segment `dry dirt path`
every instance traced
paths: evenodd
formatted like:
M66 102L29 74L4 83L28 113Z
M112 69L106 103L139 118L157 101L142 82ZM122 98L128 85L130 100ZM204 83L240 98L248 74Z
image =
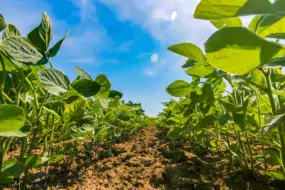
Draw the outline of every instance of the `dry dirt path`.
M72 171L60 176L55 176L55 182L54 186L58 189L76 189L80 190L107 189L129 189L133 190L140 189L248 189L249 184L244 181L243 176L239 173L229 172L228 162L223 153L214 153L208 150L199 148L200 146L189 145L182 143L174 143L166 138L166 133L163 129L155 127L148 127L143 129L131 136L124 142L115 143L107 147L100 147L96 149L97 154L94 159L89 161L85 156L78 157ZM271 189L251 182L254 187L260 189Z

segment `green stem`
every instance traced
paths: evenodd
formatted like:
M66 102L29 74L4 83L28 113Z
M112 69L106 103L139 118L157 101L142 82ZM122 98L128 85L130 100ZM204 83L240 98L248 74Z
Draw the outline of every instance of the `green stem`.
M246 133L246 138L249 154L250 152L250 156L251 168L254 175L254 168L253 155L250 145L250 143L248 135L248 130Z

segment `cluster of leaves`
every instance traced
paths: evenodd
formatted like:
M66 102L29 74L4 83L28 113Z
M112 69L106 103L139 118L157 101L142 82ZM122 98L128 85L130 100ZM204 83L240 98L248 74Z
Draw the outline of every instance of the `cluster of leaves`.
M159 115L161 125L165 125L169 127L168 137L172 139L184 138L198 141L210 148L225 148L231 153L231 160L236 157L242 169L251 169L256 173L255 162L264 162L264 170L269 176L280 179L284 179L285 169L285 92L284 87L285 76L282 71L282 67L285 66L285 47L278 41L285 38L285 5L283 0L277 0L273 2L266 0L238 0L234 1L224 0L202 0L197 7L194 16L199 19L209 20L218 30L205 42L205 55L200 48L190 43L182 43L168 47L168 49L188 59L183 67L186 73L192 77L191 83L181 80L175 81L166 89L169 94L180 99L176 101L172 100L164 104L166 108ZM248 27L243 27L242 21L238 16L256 15ZM252 148L258 145L262 145L262 154L255 153ZM280 166L280 171L271 171L268 166ZM221 143L226 146L221 147Z
M150 123L150 119L146 117L140 104L126 103L122 100L123 93L111 89L111 83L105 75L99 75L93 80L91 76L79 67L75 67L78 77L72 81L61 71L53 68L51 58L57 55L68 33L52 47L49 47L53 36L52 23L48 15L44 13L40 25L34 29L25 38L13 24L6 24L4 18L0 13L0 33L2 30L2 40L0 44L0 184L10 184L14 179L18 179L23 174L27 175L29 169L41 166L47 168L51 164L57 163L64 159L71 158L71 164L73 156L78 152L77 141L84 141L87 148L91 150L94 144L112 140L125 134L129 134ZM12 157L7 160L5 157L10 147L14 147L20 151L19 156ZM34 154L34 149L40 150L41 154Z

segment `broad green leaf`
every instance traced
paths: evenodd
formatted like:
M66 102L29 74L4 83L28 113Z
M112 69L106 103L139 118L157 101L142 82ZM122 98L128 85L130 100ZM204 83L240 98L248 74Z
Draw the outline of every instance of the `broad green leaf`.
M41 156L39 155L32 155L28 157L25 162L25 167L30 169L31 168L35 168L39 166L42 162Z
M190 94L191 90L192 89L190 84L187 82L182 80L178 80L174 82L167 87L166 91L171 95L175 97L182 97L186 96Z
M49 48L48 55L49 57L53 57L56 56L62 45L68 35L69 31L67 31L64 37L60 40L50 49Z
M4 30L5 29L7 25L4 18L2 14L0 12L0 32Z
M217 29L221 29L225 27L242 27L242 23L241 19L237 18L239 17L235 17L233 18L224 19L218 20L212 20L211 22Z
M250 15L262 14L273 13L273 14L280 13L280 14L284 13L284 4L282 7L282 1L278 2L278 1L274 4L273 4L267 0L230 0L232 1L226 0L201 0L195 11L194 16L196 18L204 19L209 20L215 20L235 17L239 16Z
M76 66L75 67L76 71L79 76L83 79L85 79L92 80L91 76L85 71L82 69Z
M23 37L14 36L12 37L7 38L2 42L2 46L5 52L14 60L22 63L31 64L38 64L42 62L43 58L43 57L40 52L39 52L24 39Z
M32 30L28 35L28 39L40 52L44 54L48 49L50 43L52 39L53 34L52 27L52 23L50 19L46 13L44 11L42 18L42 20L39 26Z
M186 129L179 127L174 126L168 131L167 136L167 137L171 139L171 140L175 140L179 138L180 136L181 138L181 133Z
M273 116L268 124L264 126L263 127L260 131L263 132L268 132L276 128L282 124L284 123L285 119L285 114L283 114L279 115Z
M101 87L99 93L97 95L103 98L108 98L109 94L109 92L111 89L111 83L105 75L101 74L102 75L99 75L96 77L95 82L96 82L101 85Z
M85 79L79 79L81 80L76 80L72 82L71 87L72 85L72 88L85 97L90 97L95 95L100 91L101 85L96 82L91 80Z
M208 60L211 65L224 71L239 75L247 74L252 70L256 68L269 62L275 58L284 55L284 50L282 46L272 42L267 41L259 37L247 29L242 27L233 27L229 28L224 28L214 33L208 40L205 45Z
M173 52L186 57L197 62L198 63L204 63L205 59L204 55L201 49L197 46L193 44L189 43L180 43L182 44L178 44L171 46L169 46L168 49Z
M268 15L260 21L257 30L257 34L262 37L267 37L280 38L285 39L285 18L284 16L274 15Z
M202 78L206 78L208 77L215 72L215 69L210 65L198 64L193 67L187 70L186 73L189 75L198 77Z
M26 117L23 109L20 107L13 105L2 105L4 104L0 105L0 133L7 132L11 132L15 130L17 130L24 126L25 122L25 117Z
M112 99L113 99L117 96L118 96L120 100L123 96L124 95L120 92L115 90L110 90L109 95L108 97Z
M21 36L21 35L20 31L14 26L15 25L9 24L4 31L2 37L3 40L10 37L15 36Z
M43 69L38 72L39 79L41 84L43 88L49 92L49 93L54 95L58 95L62 93L66 92L69 90L69 86L70 82L67 76L62 73L61 71L54 69Z

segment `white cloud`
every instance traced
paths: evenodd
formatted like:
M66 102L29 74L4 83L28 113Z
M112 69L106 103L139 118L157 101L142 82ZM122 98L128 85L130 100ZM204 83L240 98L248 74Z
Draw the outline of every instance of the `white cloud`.
M93 58L72 58L74 59L69 59L69 62L74 63L94 63L95 61L95 59Z
M150 59L152 63L157 63L159 60L159 55L157 53L153 53L155 54L152 54L151 59Z
M177 11L173 11L171 15L170 20L173 21L176 19L178 14Z

